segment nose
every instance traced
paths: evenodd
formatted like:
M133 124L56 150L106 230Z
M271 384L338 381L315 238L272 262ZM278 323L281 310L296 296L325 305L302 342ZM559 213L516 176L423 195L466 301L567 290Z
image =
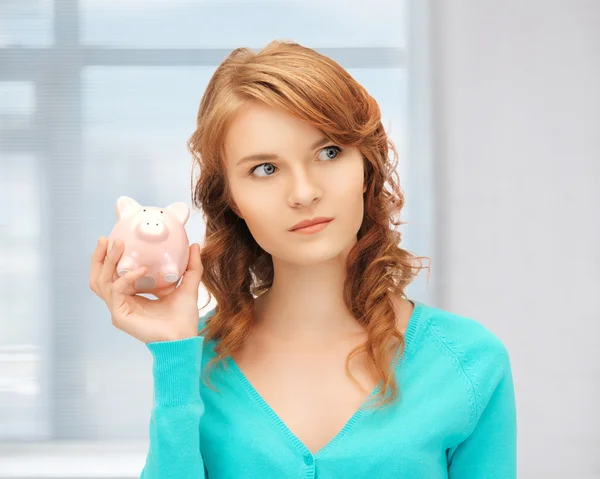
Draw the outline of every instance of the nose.
M299 172L298 174L292 175L289 196L288 194L290 206L305 205L311 205L315 199L322 197L322 188L314 181L310 177L306 172Z
M160 241L165 240L168 236L168 229L165 224L161 221L156 219L151 218L147 218L142 220L138 225L136 233L137 233L139 237L147 241Z

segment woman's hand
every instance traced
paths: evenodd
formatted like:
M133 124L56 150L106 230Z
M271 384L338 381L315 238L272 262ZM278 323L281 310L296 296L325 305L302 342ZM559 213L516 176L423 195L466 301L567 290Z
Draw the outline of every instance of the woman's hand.
M146 274L145 266L119 277L116 273L116 268L123 251L123 241L116 240L111 251L106 255L108 239L101 236L92 257L89 285L93 292L105 302L111 314L112 325L145 343L177 340L197 336L199 319L198 292L203 270L200 258L200 247L197 243L191 244L188 265L179 286L174 285L169 294L163 294L155 300L136 295L131 295L126 291L133 290L134 282Z

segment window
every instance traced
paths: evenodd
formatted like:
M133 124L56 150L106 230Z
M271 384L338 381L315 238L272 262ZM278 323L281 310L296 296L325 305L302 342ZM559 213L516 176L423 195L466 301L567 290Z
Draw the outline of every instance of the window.
M385 125L399 150L401 178L412 174L408 164L410 121L409 89L412 79L406 60L407 17L405 1L380 0L369 2L316 1L284 2L149 0L78 0L12 0L0 5L0 158L2 162L0 193L8 213L0 216L0 247L11 254L2 256L0 326L0 441L14 448L38 444L42 456L47 445L69 440L63 466L69 460L69 449L91 444L106 444L106 448L91 446L85 449L91 456L109 454L111 449L128 453L121 470L105 472L107 477L137 477L143 464L152 396L151 359L142 344L113 327L104 305L88 288L89 262L98 237L108 235L115 222L115 200L123 193L147 204L164 205L174 201L189 201L191 159L185 143L193 131L199 101L215 67L234 48L245 45L257 50L273 39L292 39L330 56L346 68L379 101ZM41 460L21 459L11 453L1 464L20 474L55 468ZM186 227L191 242L201 241L204 227L199 215L193 213ZM83 463L80 477L94 468Z

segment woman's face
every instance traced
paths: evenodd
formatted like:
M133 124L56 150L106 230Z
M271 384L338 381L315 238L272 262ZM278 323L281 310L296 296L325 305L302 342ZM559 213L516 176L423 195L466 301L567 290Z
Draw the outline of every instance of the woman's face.
M310 265L334 258L354 244L363 219L363 194L366 188L363 182L363 159L358 149L335 144L325 139L321 131L281 111L254 101L241 111L234 120L225 139L225 152L226 172L232 195L237 206L236 213L244 219L256 242L273 257L294 264ZM325 229L313 234L300 234L289 230L298 222L316 217L334 218ZM243 160L248 156L258 154L271 155L267 157Z

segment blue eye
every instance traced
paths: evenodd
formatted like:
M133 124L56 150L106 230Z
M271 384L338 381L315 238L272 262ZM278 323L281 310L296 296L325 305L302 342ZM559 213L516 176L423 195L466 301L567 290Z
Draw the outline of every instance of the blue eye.
M333 145L329 145L331 146L324 147L321 151L321 152L325 150L334 151L336 152L334 157L332 157L328 155L330 159L335 159L341 151L342 151L340 147Z
M337 152L333 154L327 154L327 157L331 160L336 159L339 154L343 151L340 147L333 145L324 147L319 151L321 152L325 150L333 151ZM254 175L254 173L258 168L262 167L271 167L268 169L272 171L276 167L271 163L264 163L254 167L250 169L249 174L258 177L263 177L272 176L271 174L263 175ZM262 171L266 171L266 168Z
M260 167L267 166L271 167L269 168L271 169L276 168L270 163L264 163L259 165L258 165L250 170L250 174L253 175L254 171ZM265 176L271 176L269 174Z

